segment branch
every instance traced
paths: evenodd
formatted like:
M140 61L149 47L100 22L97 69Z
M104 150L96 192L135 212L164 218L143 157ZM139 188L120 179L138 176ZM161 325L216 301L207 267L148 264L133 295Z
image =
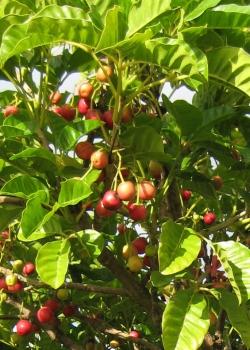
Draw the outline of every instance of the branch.
M13 204L22 205L24 204L24 200L20 198L8 196L0 196L0 204Z

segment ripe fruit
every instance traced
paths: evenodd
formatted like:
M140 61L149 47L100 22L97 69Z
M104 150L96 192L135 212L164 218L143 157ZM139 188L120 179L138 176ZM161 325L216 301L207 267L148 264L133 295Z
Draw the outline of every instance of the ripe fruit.
M140 205L133 203L128 205L129 214L130 218L134 220L135 221L142 221L146 219L147 215L147 210L145 206L144 205Z
M135 196L136 192L136 189L133 183L134 182L129 181L126 181L122 182L118 185L117 190L118 195L121 200L128 201L132 200Z
M106 77L111 77L113 73L113 71L111 67L107 65L103 65L101 69L101 67L97 70L96 75L96 79L101 82L108 82L108 78ZM105 74L104 72L105 70Z
M12 262L12 266L14 271L19 273L21 272L23 268L23 264L24 264L22 260L16 260Z
M216 216L215 213L211 212L208 212L203 216L203 220L206 225L211 225L216 220Z
M160 179L161 177L162 172L163 174L163 169L162 165L159 162L152 160L149 163L149 172L152 177L156 179Z
M84 98L80 98L82 99L79 99L78 104L78 110L80 114L86 114L88 111L90 107L90 103L88 99Z
M133 330L131 332L130 330L129 336L132 338L137 338L135 339L141 338L141 335L139 331Z
M101 199L97 204L95 210L96 214L101 217L108 217L113 215L114 213L114 212L105 208Z
M151 258L149 256L145 255L143 258L143 263L144 267L151 267L152 265Z
M42 307L38 310L36 314L37 318L40 323L46 323L50 322L53 318L53 316L54 316L52 311L49 307L45 306Z
M147 239L143 237L139 237L137 238L133 241L132 242L133 245L136 249L138 253L139 254L143 254L145 253L145 249L148 244L147 240L145 240Z
M23 290L23 285L21 281L17 281L14 285L8 286L8 291L13 293L17 293Z
M79 96L82 98L90 98L93 93L94 89L93 85L89 84L91 83L85 82L81 84L78 91L79 92Z
M68 300L69 298L69 290L67 289L58 289L57 291L57 295L56 293L58 299L64 301Z
M110 344L111 347L115 349L119 347L120 345L120 344L117 340L113 339L114 340L111 340L109 344Z
M181 193L182 199L183 201L187 201L191 198L192 194L193 193L189 190L187 190L183 189L182 191L181 189Z
M153 183L149 181L142 181L139 185L139 189L138 187L139 193L139 198L142 200L150 200L154 198L155 197L156 189Z
M11 115L17 115L19 112L20 111L18 107L16 106L6 106L6 107L3 111L4 117L7 117Z
M105 208L111 210L115 210L119 209L121 205L121 201L117 193L117 192L111 190L107 190L109 191L106 191L102 199L102 203Z
M121 223L122 224L118 224L117 229L119 233L120 234L124 234L126 232L126 228L125 224Z
M73 316L77 311L77 306L72 304L68 304L70 305L66 305L63 309L63 314L67 317Z
M91 164L94 168L98 169L102 169L106 167L107 166L109 161L107 152L103 150L96 150L91 156Z
M88 109L88 110L85 116L86 120L100 120L101 118L100 112L96 109Z
M1 237L5 240L9 239L10 233L8 229L1 232Z
M213 184L215 189L218 190L220 190L221 189L223 185L223 181L221 177L218 175L216 175L212 177Z
M65 120L70 121L74 120L76 112L75 108L72 107L68 105L62 105L64 106L55 107L53 110L54 112L58 114L65 119Z
M75 150L76 155L81 159L85 160L89 160L90 159L92 154L95 150L95 148L93 144L87 141L82 141L84 142L80 142L76 145Z
M127 244L123 246L122 253L124 259L128 259L130 257L138 254L138 253L135 247L131 244Z
M35 271L35 265L31 262L29 262L25 264L23 268L23 274L27 276L31 274Z
M14 286L17 282L17 276L13 274L10 274L5 277L5 282L7 286Z
M7 290L8 288L7 284L6 283L4 278L0 278L0 291L3 290Z
M31 333L32 331L32 323L30 321L26 320L19 320L16 325L16 330L18 335L23 336Z
M50 308L52 312L53 312L57 311L60 307L60 303L55 299L48 299L44 304L44 306Z
M133 112L131 108L132 107L126 106L125 106L122 111L122 113L121 118L124 123L126 123L130 122L133 118Z
M52 92L50 96L51 103L54 104L58 104L60 101L62 97L61 93L58 91L54 91L56 92Z
M102 114L101 118L106 124L108 128L112 129L113 127L113 110L109 110L107 111L106 111Z
M127 266L131 272L137 272L141 270L143 266L143 261L139 256L135 255L134 256L130 256L128 259Z

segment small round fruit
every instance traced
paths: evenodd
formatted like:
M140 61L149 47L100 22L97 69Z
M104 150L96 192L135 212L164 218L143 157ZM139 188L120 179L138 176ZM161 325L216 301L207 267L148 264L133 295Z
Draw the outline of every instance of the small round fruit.
M107 65L103 65L101 69L101 67L97 70L96 75L96 79L101 82L105 83L108 82L108 77L111 77L113 73L113 71L111 67ZM105 70L105 74L104 72Z
M62 97L61 93L58 91L54 91L56 92L52 92L50 96L50 99L52 104L56 104L57 105L60 101Z
M30 321L26 320L19 320L16 325L16 330L18 335L22 336L30 334L32 331L32 323Z
M0 292L0 304L6 301L8 297L6 293L2 292Z
M130 122L133 118L133 112L131 108L132 107L126 106L125 106L122 111L122 115L121 116L122 122L126 123Z
M99 169L103 169L108 165L109 161L107 152L103 150L96 150L91 156L91 164L94 168Z
M152 177L156 179L160 179L163 172L163 168L161 164L159 162L152 160L149 163L149 172Z
M84 98L80 98L82 99L79 99L78 104L78 110L80 114L86 114L88 111L90 107L90 103L88 99Z
M13 105L14 106L9 105L11 106L6 106L6 107L3 112L5 118L11 115L17 115L20 111L18 107Z
M152 264L151 257L150 257L146 255L143 257L143 263L144 267L148 267L151 268L152 266Z
M35 265L31 262L27 262L24 266L22 272L23 270L23 274L27 276L33 273L34 271L35 273Z
M81 159L85 160L89 160L90 159L92 154L94 153L95 149L94 145L91 143L87 141L83 141L81 142L80 142L76 145L75 150L76 155Z
M113 111L112 109L107 111L106 111L102 114L101 118L106 124L109 129L112 129L113 127Z
M44 304L44 306L50 308L52 312L53 312L57 311L60 307L60 303L55 299L48 299Z
M212 181L215 189L218 190L220 190L221 189L223 185L223 181L221 177L218 175L216 175L212 177Z
M1 232L1 237L5 240L9 239L10 233L11 232L7 229Z
M7 286L14 286L17 282L17 276L13 274L10 274L5 277L5 282Z
M3 290L7 290L8 288L7 284L6 283L4 278L0 278L0 291Z
M139 256L135 255L128 258L127 266L131 272L138 272L142 269L143 265L143 261Z
M81 84L78 91L80 97L83 98L90 98L93 93L94 89L93 84L92 86L89 82L85 82Z
M144 205L140 205L133 203L128 205L128 209L130 218L135 221L144 221L147 217L147 210L145 206Z
M54 315L52 311L49 307L45 306L43 306L38 310L36 314L37 318L40 323L47 323L51 321L53 319Z
M65 316L68 317L75 315L77 311L77 306L72 304L68 304L70 305L66 305L63 309L63 311L62 311Z
M20 273L22 271L23 267L24 264L22 260L16 260L12 262L12 266L14 271L18 273Z
M100 110L94 109L89 109L86 114L85 116L86 120L99 120L101 119L101 115L99 111Z
M135 247L131 244L127 244L123 246L122 253L124 259L128 259L129 257L137 255L138 253Z
M23 285L21 281L17 281L14 285L10 286L8 286L8 291L13 293L17 293L22 291L23 289Z
M215 313L211 311L209 316L210 320L210 324L213 325L215 325L217 323L217 319L218 319Z
M117 231L120 232L118 233L122 235L126 232L126 228L125 224L122 223L117 225Z
M153 183L149 181L142 181L139 185L139 198L142 200L150 200L154 198L156 193L156 189Z
M134 183L130 181L124 181L120 183L117 188L117 192L120 199L124 201L129 201L133 199L135 197L136 193L136 189Z
M216 217L215 213L211 212L207 212L203 217L203 220L206 225L210 225L214 223L216 219Z
M145 253L145 249L148 244L147 240L145 240L147 239L143 237L140 237L136 238L136 239L132 241L133 246L135 247L138 253L139 254L143 254Z
M130 330L129 336L132 338L137 339L141 338L141 335L139 331L133 330L131 332Z
M97 204L95 210L96 214L101 217L109 217L113 215L114 213L114 212L105 208L101 199Z
M120 347L120 343L116 340L114 339L109 342L111 343L109 343L112 348L115 349Z
M187 201L191 198L192 194L193 193L189 190L183 189L181 192L181 196L183 201Z
M64 301L68 300L70 295L69 290L67 289L58 289L56 294L58 299Z
M103 197L102 200L103 206L107 209L112 210L116 210L120 208L121 206L121 201L116 191L109 190L105 192Z
M74 120L76 113L76 112L75 108L74 108L69 105L62 105L64 106L56 107L53 110L53 111L58 114L65 119L65 120L70 121Z

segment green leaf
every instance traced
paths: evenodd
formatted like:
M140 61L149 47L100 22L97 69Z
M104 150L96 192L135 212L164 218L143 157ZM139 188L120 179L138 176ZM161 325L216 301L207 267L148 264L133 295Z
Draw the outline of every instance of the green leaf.
M68 240L59 240L57 241L49 242L44 245L39 249L36 260L36 268L39 276L43 282L49 285L55 289L59 288L64 282L68 267L69 262L70 244Z
M173 220L169 220L163 224L160 239L158 255L159 255L159 268L160 272L164 275L168 275L176 273L182 270L191 265L193 261L197 258L201 247L201 241L195 231L190 228L184 227L182 225L176 224Z
M23 198L27 198L32 194L40 190L47 191L47 189L45 185L36 178L26 175L18 175L6 183L2 188L0 192L2 194L8 194Z
M197 350L202 343L205 335L207 333L210 323L208 306L204 296L194 292L193 290L182 290L177 292L172 299L170 299L164 311L162 320L163 340L164 350L182 350L186 349L191 350Z
M58 203L59 207L64 207L69 205L73 205L78 203L82 200L89 197L92 192L91 188L90 187L84 180L85 179L70 179L61 183L61 189L59 194Z
M208 63L209 67L209 74L210 78L220 82L221 83L232 88L235 88L246 94L250 97L250 63L249 54L241 48L233 47L223 47L219 48L213 49L207 52Z
M21 152L17 154L16 154L10 158L12 160L26 158L40 158L55 164L55 158L54 154L49 151L45 149L39 148L34 148L30 147Z
M227 274L229 280L240 303L242 303L250 298L250 268L249 270L250 262L250 249L238 242L230 241L226 241L224 242L215 243L214 246L215 253L217 254L220 261Z
M250 347L250 335L249 331L250 327L249 308L245 303L239 305L238 300L235 294L234 293L223 290L221 294L220 302L222 307L226 312L230 322L233 328L238 332L242 339L244 343L247 347Z
M104 246L104 238L103 234L99 232L94 230L88 229L88 230L77 232L76 234L81 238L82 242L86 249L86 255L87 255L92 258L97 258L101 253Z
M190 21L198 17L208 9L217 5L222 0L203 0L198 2L194 1L193 0L194 8L194 9L185 16L185 21Z
M18 116L12 115L5 119L1 128L6 138L14 138L22 136L23 137L28 136L34 134L35 126L34 121L29 119L25 114L21 112Z
M169 0L164 0L166 1L158 0L150 1L146 0L142 0L137 3L133 5L129 12L128 21L128 29L127 36L131 36L142 29L149 24L154 20L168 11L171 10L171 5L170 7L171 1Z
M250 10L249 6L242 6L235 4L229 4L227 5L221 5L214 8L206 12L199 18L195 21L195 25L199 26L204 25L209 28L224 28L222 29L229 28L229 29L236 28L248 28L250 25Z
M8 226L10 224L20 215L23 209L22 207L18 207L6 205L7 206L1 205L0 208L0 231L1 231L5 230Z
M31 11L31 9L23 3L16 1L9 1L7 5L5 6L4 11L5 14L9 14L22 15L29 14Z
M115 7L111 9L107 12L105 22L105 26L103 31L99 42L96 48L96 51L100 51L104 49L106 49L113 46L124 39L125 38L126 30L127 29L125 20L124 16L119 7L115 6Z

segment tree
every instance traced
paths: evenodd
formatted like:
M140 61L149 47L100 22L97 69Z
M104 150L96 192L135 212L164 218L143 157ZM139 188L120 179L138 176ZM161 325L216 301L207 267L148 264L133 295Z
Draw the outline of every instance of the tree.
M250 127L249 113L250 79L250 8L246 1L237 2L214 0L188 1L136 0L76 0L12 1L2 0L0 26L1 43L0 50L1 79L14 85L15 91L6 89L0 93L0 170L1 290L0 333L1 349L48 349L53 344L54 349L155 349L176 350L217 349L247 349L250 345L249 327L250 269L249 233ZM192 104L184 100L173 101L164 88L169 83L173 94L182 85L195 92ZM82 79L74 94L60 91L62 84L73 72L82 72Z

